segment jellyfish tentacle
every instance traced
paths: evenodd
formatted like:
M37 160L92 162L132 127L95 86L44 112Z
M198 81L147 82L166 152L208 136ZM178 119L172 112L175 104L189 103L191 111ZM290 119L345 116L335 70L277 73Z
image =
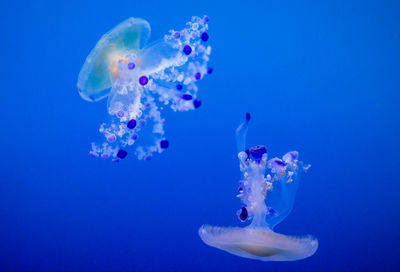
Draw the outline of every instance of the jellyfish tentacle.
M165 81L153 80L155 86L151 88L151 91L157 94L159 98L159 101L165 105L169 105L172 110L182 112L180 111L185 111L193 109L196 107L195 104L196 99L197 87L194 83L187 86L183 86L178 84L174 84L170 82ZM176 85L178 85L178 89Z
M250 113L246 113L246 118L244 122L240 124L236 130L236 134L235 132L236 138L237 149L238 153L239 153L246 150L245 145L246 147L246 140L248 128L251 117Z
M143 55L141 59L145 67L149 67L148 72L152 83L145 87L158 94L161 102L167 105L168 103L173 111L186 111L191 109L198 108L201 104L200 100L196 99L198 89L195 83L207 74L212 73L212 69L207 66L212 47L203 45L202 35L208 28L207 22L195 16L185 29L178 31L171 30L169 35L166 35L163 40L158 41L144 49ZM162 58L158 57L162 54Z
M108 98L107 105L109 115L115 118L119 114L121 115L121 110L124 114L118 117L121 122L127 122L132 119L138 119L142 114L142 110L141 112L143 106L141 101L144 94L140 88L133 84L122 84L114 83L112 90Z
M271 213L267 214L267 222L271 229L272 229L289 215L293 208L296 194L300 181L300 174L299 172L303 170L303 163L298 161L295 163L286 164L283 169L276 173L274 182L273 183L273 189L267 192L268 197L266 198L266 202L269 207L273 208L275 214Z

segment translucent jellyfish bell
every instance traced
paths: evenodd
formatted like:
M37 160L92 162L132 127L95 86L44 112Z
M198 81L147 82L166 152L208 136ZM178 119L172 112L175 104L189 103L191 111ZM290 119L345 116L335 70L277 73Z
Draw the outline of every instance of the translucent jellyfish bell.
M78 89L80 94L85 100L92 101L98 101L108 96L112 83L112 78L110 75L110 69L116 60L130 53L136 52L147 43L150 35L150 26L148 22L139 18L129 18L118 25L107 33L103 35L94 48L87 57L78 77Z
M247 113L246 121L239 126L236 132L236 139L239 152L240 168L243 177L240 182L238 195L244 204L238 212L238 216L241 221L251 220L251 224L244 228L234 227L214 227L204 224L199 230L199 235L204 242L209 245L242 257L266 261L294 261L312 256L318 248L318 240L310 235L297 237L280 234L273 231L274 226L283 220L291 211L299 181L299 172L307 170L310 166L298 161L298 151L289 152L281 158L273 158L268 160L267 151L264 146L257 146L247 150L245 148L246 136L250 117Z
M210 246L215 247L235 255L242 257L264 261L291 261L298 260L312 256L317 249L318 243L316 239L311 236L297 237L288 236L276 233L267 229L257 228L241 228L227 227L223 228L204 225L199 230L199 234L204 243Z
M187 23L185 28L179 31L171 30L163 38L152 43L146 44L150 34L150 27L146 20L135 18L130 18L120 24L103 36L89 55L80 72L78 79L78 89L81 96L88 101L98 101L108 96L107 111L110 121L101 125L99 130L104 137L100 143L92 143L92 149L90 153L93 157L110 158L116 162L128 156L128 149L133 149L138 158L148 160L156 153L160 153L169 146L169 141L164 136L164 120L161 113L163 109L169 108L175 111L187 111L201 107L201 101L196 97L198 89L196 83L206 75L212 73L212 68L207 66L211 49L208 43L208 16L202 18L194 17Z

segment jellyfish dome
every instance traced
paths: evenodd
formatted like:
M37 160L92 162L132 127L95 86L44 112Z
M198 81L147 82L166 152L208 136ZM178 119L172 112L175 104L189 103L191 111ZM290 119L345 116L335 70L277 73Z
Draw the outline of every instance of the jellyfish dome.
M284 219L292 209L296 191L298 187L300 172L307 171L310 165L306 165L298 160L299 155L297 151L288 152L281 158L268 158L266 146L256 146L249 149L245 148L246 137L250 116L246 113L246 121L239 126L236 132L236 137L239 154L240 168L242 175L238 190L238 196L244 204L237 212L238 218L243 222L248 220L252 222L245 228L233 227L215 227L204 224L199 230L200 238L208 245L228 252L238 256L265 261L294 261L312 256L318 248L318 240L311 235L299 236L289 236L273 232L274 227Z
M213 69L207 65L211 51L208 41L208 16L201 17L194 17L187 23L185 28L179 31L172 30L160 40L147 44L150 34L150 26L147 21L137 18L129 18L108 32L102 37L88 56L79 74L77 84L79 93L83 99L92 102L99 101L107 97L107 112L109 116L109 121L101 124L99 130L102 135L103 139L100 143L92 143L90 154L94 157L109 158L115 161L119 161L127 156L131 149L138 158L148 160L156 153L160 153L169 146L169 142L164 135L164 119L161 114L162 109L170 108L174 111L187 111L201 107L201 100L197 98L198 88L195 83L200 80L206 75L212 73Z

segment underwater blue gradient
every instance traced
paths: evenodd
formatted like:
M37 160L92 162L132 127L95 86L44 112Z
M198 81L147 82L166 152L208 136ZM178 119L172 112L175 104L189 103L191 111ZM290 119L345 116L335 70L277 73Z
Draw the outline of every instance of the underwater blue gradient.
M400 1L359 0L295 1L150 1L4 1L0 2L1 39L0 48L0 112L1 116L0 151L0 271L174 271L399 271L400 213L400 155L400 94ZM166 132L170 145L168 150L151 161L138 161L131 155L119 164L89 157L90 142L99 136L98 126L106 117L106 101L90 103L80 98L76 88L77 76L86 56L104 33L128 17L141 17L151 22L152 41L163 35L171 28L180 29L193 14L210 16L209 42L213 48L211 62L215 72L199 83L199 96L204 103L198 110L185 113L166 112ZM251 145L265 144L272 156L281 156L290 150L299 150L301 160L312 164L310 171L302 177L293 211L275 230L285 234L312 234L319 238L319 250L310 258L295 262L262 262L241 258L207 246L198 237L197 230L204 223L222 226L243 226L235 216L241 202L235 196L240 176L234 134L246 111L253 113L247 140Z

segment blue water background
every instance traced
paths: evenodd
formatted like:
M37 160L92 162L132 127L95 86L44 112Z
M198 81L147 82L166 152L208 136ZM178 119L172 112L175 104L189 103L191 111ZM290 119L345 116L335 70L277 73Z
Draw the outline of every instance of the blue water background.
M1 41L0 46L0 121L0 271L253 271L398 271L400 263L399 167L400 9L400 1L333 0L321 1L207 1L4 1L0 2ZM89 157L90 142L98 137L98 125L106 119L106 102L90 103L81 99L76 88L77 76L85 58L102 34L130 16L146 18L152 26L151 41L161 38L170 28L181 29L191 15L210 16L210 43L213 47L211 63L215 72L198 83L203 106L195 111L184 113L165 112L167 137L171 148L151 161L138 161L132 156L118 164ZM267 263L237 257L204 245L197 234L198 227L205 223L222 226L243 226L235 216L241 202L235 197L239 173L233 131L243 119L247 110L253 117L248 137L249 145L265 144L272 156L283 155L286 151L298 150L303 161L313 164L311 170L302 178L293 212L275 230L287 234L312 234L319 238L319 249L313 257L297 262Z

